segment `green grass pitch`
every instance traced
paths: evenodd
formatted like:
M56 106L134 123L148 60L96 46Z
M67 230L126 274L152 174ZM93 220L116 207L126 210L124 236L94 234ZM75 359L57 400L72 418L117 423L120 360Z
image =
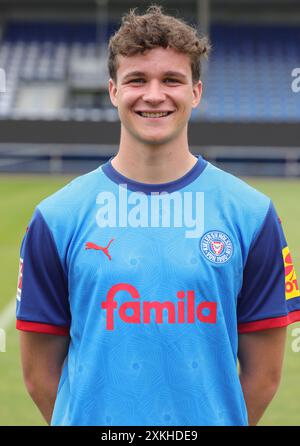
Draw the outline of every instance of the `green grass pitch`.
M69 181L71 177L31 176L1 176L0 181L0 199L1 207L0 230L0 246L1 250L0 265L0 314L13 297L16 291L20 243L35 206L43 198L60 188ZM26 392L23 382L19 355L18 334L13 325L6 332L6 352L0 352L0 425L46 425L41 416ZM292 352L293 329L300 327L300 323L290 325L288 331L284 369L280 389L262 419L259 425L300 425L300 400L299 395L300 353ZM300 192L300 181L294 180L266 179L245 179L248 183L270 196L274 202L282 221L298 275L298 282L300 278L300 210L299 206Z

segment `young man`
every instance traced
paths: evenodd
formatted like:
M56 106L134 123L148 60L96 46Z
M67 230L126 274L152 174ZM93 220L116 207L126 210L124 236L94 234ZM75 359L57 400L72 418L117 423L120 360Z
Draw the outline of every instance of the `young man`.
M280 223L270 199L236 178L220 170L188 150L187 127L191 112L200 102L202 85L199 70L199 58L208 51L207 41L198 37L196 31L178 19L164 15L159 7L151 7L145 15L128 14L109 44L110 98L120 115L121 131L119 151L114 158L94 171L78 178L37 206L21 248L22 282L17 303L17 328L21 330L21 349L25 383L31 396L48 422L57 425L256 425L278 388L284 352L286 325L300 319L300 295L292 262ZM240 364L240 375L237 370L237 359Z

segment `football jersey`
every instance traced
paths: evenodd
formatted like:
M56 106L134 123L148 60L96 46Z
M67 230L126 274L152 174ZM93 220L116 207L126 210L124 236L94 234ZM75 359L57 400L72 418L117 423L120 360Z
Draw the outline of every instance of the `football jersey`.
M17 329L70 337L68 353L64 362L51 423L55 425L96 425L141 426L248 425L247 412L237 368L238 334L285 326L300 319L300 294L292 261L280 221L270 199L234 176L215 167L200 156L192 169L178 180L162 184L144 184L127 178L115 170L110 161L93 171L74 180L37 206L22 243L17 300Z

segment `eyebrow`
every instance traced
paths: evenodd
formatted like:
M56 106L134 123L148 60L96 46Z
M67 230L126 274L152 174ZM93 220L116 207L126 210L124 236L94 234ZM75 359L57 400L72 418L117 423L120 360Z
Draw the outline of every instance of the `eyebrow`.
M166 78L167 76L174 77L179 77L183 79L187 79L187 76L184 74L180 72L174 71L168 71L163 74ZM124 76L123 81L125 81L130 78L133 77L138 76L143 77L147 74L146 73L139 71L134 71L129 73Z

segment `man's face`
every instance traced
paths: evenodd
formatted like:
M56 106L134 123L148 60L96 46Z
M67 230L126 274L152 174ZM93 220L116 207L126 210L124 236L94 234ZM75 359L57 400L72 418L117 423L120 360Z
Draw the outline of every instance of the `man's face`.
M129 137L147 144L165 144L181 137L183 132L187 132L187 125L192 109L196 107L200 101L202 88L201 81L193 85L191 68L189 56L178 52L170 48L165 49L160 47L129 57L118 56L117 83L110 79L109 84L109 90L111 101L118 109L123 131Z

